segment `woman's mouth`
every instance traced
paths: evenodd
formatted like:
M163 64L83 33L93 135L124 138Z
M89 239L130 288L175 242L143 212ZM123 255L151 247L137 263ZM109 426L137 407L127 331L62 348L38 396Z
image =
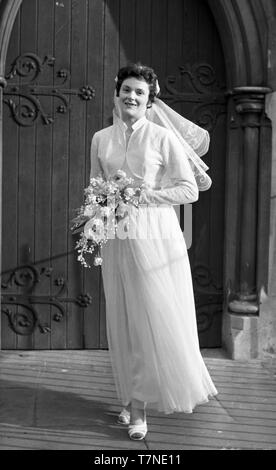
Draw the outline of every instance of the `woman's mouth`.
M128 107L136 107L137 106L136 103L127 101L126 100L125 105Z

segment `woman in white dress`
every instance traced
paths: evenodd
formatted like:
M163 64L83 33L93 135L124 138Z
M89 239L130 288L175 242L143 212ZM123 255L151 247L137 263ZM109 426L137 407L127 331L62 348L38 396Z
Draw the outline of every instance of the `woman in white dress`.
M137 63L120 69L117 77L116 88L117 102L113 125L94 134L91 147L91 178L102 172L106 176L110 176L121 170L133 178L135 187L140 188L139 207L130 204L128 211L128 229L107 242L102 251L103 260L102 271L106 303L107 335L116 388L123 409L119 416L119 422L127 424L129 437L133 439L143 439L147 434L146 406L165 413L180 412L190 413L197 404L204 403L217 392L202 358L199 347L191 273L186 246L173 205L193 203L198 199L198 188L192 168L179 140L172 131L149 120L146 115L157 94L157 78L152 68Z

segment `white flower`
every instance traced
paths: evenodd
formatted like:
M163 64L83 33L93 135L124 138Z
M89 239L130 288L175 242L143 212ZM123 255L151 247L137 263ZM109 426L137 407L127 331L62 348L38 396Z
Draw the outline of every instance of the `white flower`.
M110 195L111 193L111 195L116 193L117 192L117 188L116 184L113 183L115 182L107 182L104 187L103 190L105 194Z
M97 200L97 196L94 194L88 194L86 200L87 203L90 204L95 204Z
M127 175L126 174L123 170L118 170L115 175L115 178L126 178Z
M94 266L98 266L102 265L103 260L100 256L96 256L94 259Z
M100 184L103 182L104 182L104 180L102 176L100 174L99 176L90 178L90 185L92 186Z
M88 240L92 240L97 243L103 240L104 238L104 225L103 220L102 220L98 218L92 218L85 224L84 229L84 235Z
M88 217L92 217L94 216L96 211L95 208L96 207L89 206L85 206L83 213L84 216Z
M111 207L105 206L107 207L101 207L100 211L100 215L104 217L108 217L110 216L112 212Z
M134 196L136 192L137 191L133 188L126 188L124 191L125 196L130 198Z

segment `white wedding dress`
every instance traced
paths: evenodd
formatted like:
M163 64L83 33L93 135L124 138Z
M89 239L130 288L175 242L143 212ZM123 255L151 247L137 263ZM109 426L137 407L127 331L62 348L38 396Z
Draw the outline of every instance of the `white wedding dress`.
M190 413L197 404L207 402L210 396L215 396L217 392L200 353L197 330L193 290L189 260L185 243L173 205L195 202L198 198L198 189L191 168L179 142L172 132L149 121L144 116L132 126L133 131L127 143L126 136L126 124L115 116L113 125L96 133L92 139L91 152L91 177L103 172L107 177L121 169L134 179L136 185L146 184L148 189L142 194L140 207L129 206L128 228L117 237L108 241L102 250L103 258L102 272L106 302L107 334L111 360L118 396L125 407L133 398L147 403L149 408L153 408L165 413L180 412Z

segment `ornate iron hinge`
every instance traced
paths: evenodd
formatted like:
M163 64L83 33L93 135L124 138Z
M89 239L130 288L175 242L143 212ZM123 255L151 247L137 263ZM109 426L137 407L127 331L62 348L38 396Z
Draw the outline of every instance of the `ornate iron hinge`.
M17 268L9 274L7 280L1 282L2 291L11 291L1 295L1 310L8 318L11 329L16 333L20 335L31 335L37 327L41 333L47 333L51 331L51 327L46 324L42 324L38 312L38 305L46 305L54 307L53 321L60 322L65 317L66 313L65 305L68 303L74 303L84 308L88 307L92 302L92 297L87 293L83 293L74 298L69 298L64 296L67 289L66 281L60 277L55 279L53 283L58 290L57 293L50 295L38 295L34 294L34 290L37 284L42 281L43 277L51 277L53 269L50 267L43 267L39 269L34 265L25 265ZM15 288L22 288L25 293L14 293Z
M91 86L85 85L78 89L65 88L64 86L70 79L70 71L64 68L58 70L55 75L57 79L61 81L61 84L52 86L48 85L38 85L36 81L46 66L50 67L54 67L56 59L48 54L43 60L33 53L25 53L15 59L7 76L6 75L7 85L4 91L4 101L9 107L15 121L18 125L28 127L34 125L40 116L45 125L51 124L58 114L66 114L70 108L69 96L77 96L84 101L88 101L95 97L95 89ZM42 96L52 97L57 103L54 112L50 114L45 111L40 100ZM21 78L21 83L9 83L16 76Z
M209 329L213 322L215 314L221 313L223 304L223 289L222 285L218 285L214 280L211 271L207 266L201 265L197 265L192 272L194 287L194 293L197 316L198 331L201 333Z
M161 97L165 102L172 106L178 103L194 103L191 120L210 132L215 128L218 117L226 112L226 106L227 92L224 84L219 83L214 69L211 65L204 63L199 64L178 66L179 71L178 75L170 75L165 79L164 88Z

